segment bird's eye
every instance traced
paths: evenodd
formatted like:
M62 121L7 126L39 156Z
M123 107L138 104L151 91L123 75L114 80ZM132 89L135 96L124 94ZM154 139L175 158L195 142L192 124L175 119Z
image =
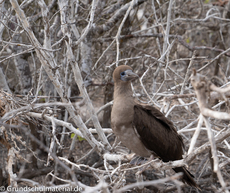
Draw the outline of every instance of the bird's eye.
M121 76L125 76L125 71L124 71L120 73Z

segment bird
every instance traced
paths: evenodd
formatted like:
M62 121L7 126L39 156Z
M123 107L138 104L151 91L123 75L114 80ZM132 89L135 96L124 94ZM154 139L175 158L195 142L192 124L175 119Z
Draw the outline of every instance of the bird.
M131 67L127 65L120 65L113 71L114 91L114 99L111 114L111 125L113 132L121 143L137 155L145 158L153 156L160 159L164 162L167 162L182 159L184 145L182 137L177 132L172 122L167 118L155 107L137 102L134 98L131 83L132 80L138 79L139 76L135 73ZM194 179L194 176L184 167L177 167L172 169L177 173L183 172L182 181L195 188L199 188Z

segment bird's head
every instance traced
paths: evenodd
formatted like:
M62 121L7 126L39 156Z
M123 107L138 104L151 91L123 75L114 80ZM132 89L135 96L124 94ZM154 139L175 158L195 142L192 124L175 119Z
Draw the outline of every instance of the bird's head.
M113 79L115 83L121 83L128 82L132 80L137 79L139 76L135 73L133 72L131 67L126 65L122 65L120 66L119 66L114 70L113 75Z

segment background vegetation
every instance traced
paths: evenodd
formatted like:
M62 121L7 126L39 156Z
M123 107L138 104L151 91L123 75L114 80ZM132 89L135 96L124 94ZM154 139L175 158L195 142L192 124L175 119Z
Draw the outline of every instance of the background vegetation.
M184 185L172 171L169 164L151 166L142 174L143 181L135 176L141 166L137 167L129 164L128 150L114 143L115 137L110 130L110 115L113 97L113 86L112 73L116 66L123 64L130 65L141 78L133 83L133 89L136 97L143 103L156 106L175 124L185 143L185 159L178 164L187 165L203 192L227 192L230 186L229 165L230 161L228 119L222 120L223 116L208 118L197 99L199 89L192 87L190 80L193 69L206 77L204 95L207 107L219 112L229 112L227 94L221 97L209 87L213 83L217 88L228 86L230 71L230 1L224 0L114 0L109 1L101 0L23 0L0 0L0 7L0 117L0 150L2 155L0 165L0 187L26 187L77 187L86 192L124 192L129 190L147 192L197 192L198 190ZM162 163L158 159L155 163Z

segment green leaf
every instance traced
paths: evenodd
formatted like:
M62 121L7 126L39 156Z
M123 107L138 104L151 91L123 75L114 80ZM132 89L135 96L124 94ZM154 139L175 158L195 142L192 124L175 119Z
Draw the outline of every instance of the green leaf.
M188 37L186 40L186 43L190 43L190 39Z
M82 141L86 139L78 135L77 138L77 140L81 142ZM71 133L71 137L70 135L71 139L73 139L75 135L75 133ZM80 129L78 128L77 128L78 130Z
M86 139L81 137L82 136L77 136L77 137L80 142L84 140Z
M71 137L70 135L71 139L73 139L75 135L75 133L71 133Z
M210 2L210 0L205 0L204 3L206 4Z

